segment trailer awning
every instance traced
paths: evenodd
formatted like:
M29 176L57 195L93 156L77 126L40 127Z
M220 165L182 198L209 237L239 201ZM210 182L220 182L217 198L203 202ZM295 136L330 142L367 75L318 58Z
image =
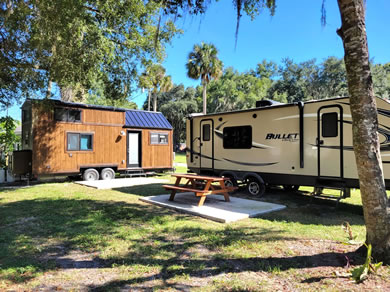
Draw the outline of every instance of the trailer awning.
M158 112L143 111L135 110L127 110L125 113L125 127L143 128L160 129L172 129L171 125L162 113Z

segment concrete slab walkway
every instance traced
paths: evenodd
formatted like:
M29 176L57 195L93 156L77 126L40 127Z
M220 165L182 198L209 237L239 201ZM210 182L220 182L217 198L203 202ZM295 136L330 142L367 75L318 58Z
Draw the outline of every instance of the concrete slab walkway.
M165 183L170 182L167 180L152 178L132 177L134 178L121 178L110 180L87 181L76 181L75 183L82 185L87 186L98 189L111 189L141 185L153 184L158 183Z
M239 220L257 216L274 211L280 210L286 207L282 205L252 200L243 199L234 197L230 197L231 202L225 202L223 196L217 195L208 195L204 205L198 208L199 197L197 197L192 193L177 193L174 201L168 201L170 194L164 195L152 196L140 198L140 200L146 202L164 207L170 208L178 211L195 215L219 222L223 223L232 222Z

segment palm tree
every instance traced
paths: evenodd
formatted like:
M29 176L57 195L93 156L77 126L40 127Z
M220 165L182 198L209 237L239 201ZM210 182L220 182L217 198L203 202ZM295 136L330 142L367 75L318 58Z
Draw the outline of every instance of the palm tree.
M139 85L143 88L148 88L148 110L150 110L150 95L154 96L153 97L153 111L157 112L157 93L161 93L169 91L173 87L172 83L171 76L165 76L166 70L162 65L158 64L152 64L147 66L145 70L142 74L139 81ZM150 89L151 91L152 94L150 94Z
M188 77L194 79L201 79L201 83L203 87L203 114L206 114L207 102L207 97L206 90L207 86L211 79L218 79L222 74L223 62L217 58L218 51L213 44L207 44L202 42L200 45L196 44L193 48L192 52L189 53L188 58L187 65L186 63L187 75Z

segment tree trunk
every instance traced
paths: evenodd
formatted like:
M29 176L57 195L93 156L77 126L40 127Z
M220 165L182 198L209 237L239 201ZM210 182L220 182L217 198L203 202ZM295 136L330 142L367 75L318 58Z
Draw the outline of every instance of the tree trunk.
M156 112L157 112L157 93L154 93L153 96L153 111Z
M61 86L60 89L61 100L66 101L73 102L73 88L70 86Z
M151 93L149 89L148 91L148 111L150 111L151 105Z
M202 94L203 98L203 114L206 114L207 112L207 94L206 92L207 88L207 84L205 80L202 80L203 90Z
M342 25L338 32L343 41L345 53L345 60L352 118L353 142L355 156L359 178L366 230L366 242L372 245L375 259L390 262L390 220L387 195L386 195L380 150L380 145L377 132L378 124L376 102L374 95L372 78L369 63L369 58L365 25L365 13L364 0L338 0L339 9L341 15Z
M48 99L51 97L52 85L52 81L49 80L48 83L46 94L45 98Z

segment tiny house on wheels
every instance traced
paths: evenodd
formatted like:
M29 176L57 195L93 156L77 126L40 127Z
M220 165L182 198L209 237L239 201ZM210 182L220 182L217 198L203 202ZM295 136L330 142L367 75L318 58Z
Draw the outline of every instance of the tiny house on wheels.
M160 112L151 112L67 102L56 100L37 100L27 99L22 108L22 150L13 152L13 170L15 174L20 175L30 174L34 176L55 175L82 175L84 180L113 179L116 172L129 172L160 171L173 169L172 126Z
M359 188L359 184L352 141L352 122L349 103L349 98L334 98L330 99L289 104L275 104L270 101L261 101L256 104L256 108L245 110L205 115L199 114L192 114L187 121L187 163L190 170L199 174L208 174L231 177L231 183L235 184L239 181L245 183L250 194L257 195L264 193L265 185L282 185L287 189L296 189L301 185L306 186L339 188L349 194L349 188ZM377 98L380 144L386 187L390 189L390 102Z

